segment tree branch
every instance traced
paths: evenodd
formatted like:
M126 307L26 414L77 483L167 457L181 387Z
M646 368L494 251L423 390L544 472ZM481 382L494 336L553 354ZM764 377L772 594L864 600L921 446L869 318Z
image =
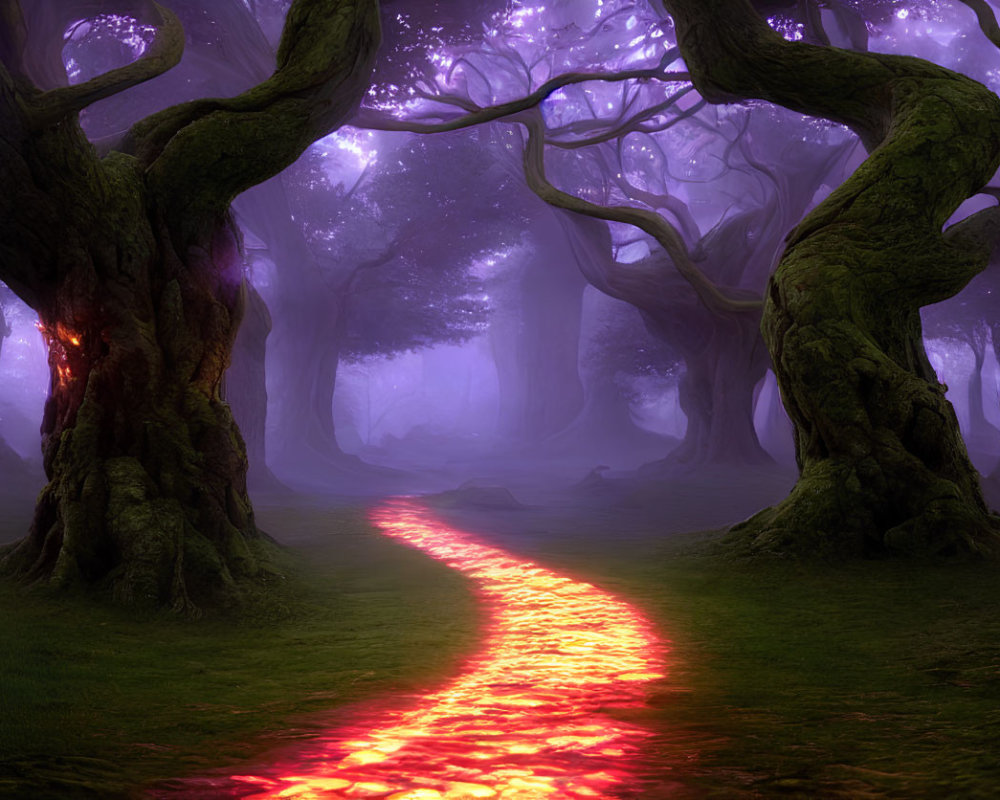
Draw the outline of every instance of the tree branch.
M637 79L648 79L669 82L682 82L691 80L687 72L666 72L659 66L651 69L631 70L614 73L573 72L557 76L545 82L535 91L519 99L481 108L464 115L434 123L403 119L375 113L368 109L362 109L349 123L355 127L377 130L422 133L436 133L452 131L513 116L535 107L554 93L565 86L593 81L613 82ZM453 102L442 98L441 102ZM464 108L469 106L463 101Z
M1000 161L1000 100L981 84L937 65L914 58L842 50L786 41L773 31L746 0L662 0L676 24L681 49L696 86L713 103L758 97L802 113L841 122L858 132L871 153L868 159L797 226L787 239L779 274L808 274L826 286L842 275L856 282L866 281L872 299L889 286L895 298L904 298L913 309L952 296L986 265L983 247L974 242L993 215L987 215L945 238L940 231L962 201L980 191ZM799 284L787 279L782 304L799 297ZM872 300L873 315L879 306Z
M274 175L293 162L313 142L344 124L355 111L370 83L374 59L381 37L377 0L295 0L287 16L277 56L277 69L269 79L235 98L197 101L168 108L134 125L122 146L147 166L147 181L169 216L177 223L181 238L187 240L216 215L223 214L236 195Z
M721 289L713 283L695 266L679 233L666 219L652 211L624 206L602 206L586 201L557 189L546 179L544 167L544 128L537 110L534 114L525 114L518 120L528 129L528 139L524 154L524 170L528 185L539 197L551 205L591 217L633 225L648 233L663 247L681 276L689 283L705 306L715 312L759 312L763 307L762 299L750 296L745 290Z
M998 48L1000 48L1000 27L997 22L996 17L992 8L985 0L958 0L975 12L978 22L980 28L986 37Z
M639 112L611 128L599 134L584 138L572 140L561 140L553 138L547 138L545 143L564 149L578 149L605 142L619 138L633 132L644 133L651 133L665 130L682 121L695 115L706 105L706 101L700 100L688 109L683 110L678 114L662 123L651 126L642 126L642 123L661 114L674 104L675 98L671 99Z
M654 210L663 209L672 214L680 226L683 236L689 241L698 240L701 236L698 226L686 203L669 194L665 187L662 193L642 189L628 180L620 143L617 152L617 169L608 165L601 154L602 164L620 191L630 200L641 203Z
M975 262L990 258L1000 244L1000 205L986 208L972 214L947 228L944 232L946 242L965 251L970 259ZM969 280L981 270L977 269L969 275Z
M845 124L859 135L869 152L885 139L889 129L894 86L908 79L952 81L954 73L929 62L897 56L856 52L786 41L766 24L749 3L742 0L707 0L700 4L678 0L662 0L675 22L681 50L695 85L708 102L723 103L754 98L773 102L797 112Z
M174 13L153 1L151 5L156 18L152 21L157 29L156 36L148 50L140 59L127 65L110 71L78 85L59 88L44 92L31 101L29 116L32 125L39 128L52 125L94 103L163 74L179 62L184 50L185 37L183 27Z

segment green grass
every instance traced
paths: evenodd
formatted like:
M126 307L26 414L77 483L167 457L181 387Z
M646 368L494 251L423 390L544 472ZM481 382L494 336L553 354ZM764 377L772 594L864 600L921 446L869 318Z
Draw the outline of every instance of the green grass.
M666 630L675 629L679 674L692 691L664 710L666 719L681 727L699 728L718 744L707 747L700 768L703 785L730 797L740 787L759 792L810 797L929 797L996 798L1000 779L1000 582L995 568L881 562L831 568L798 568L773 564L741 565L709 559L664 559L660 570L643 572L648 585L660 581L666 593L653 607ZM727 767L732 778L716 786Z
M77 598L52 596L0 583L0 796L29 798L118 797L149 781L177 777L245 759L310 731L315 714L381 691L410 688L439 680L454 669L458 654L474 645L476 618L464 580L443 566L373 533L360 513L306 510L263 514L266 529L292 528L299 539L297 566L282 601L288 610L283 618L235 624L226 620L190 622L164 615L141 615Z
M996 798L1000 781L1000 584L996 566L879 561L831 567L725 560L705 547L703 536L667 537L617 514L576 516L511 512L481 519L484 530L496 527L496 542L617 592L639 604L671 641L670 674L639 719L661 733L652 746L650 771L673 776L696 798ZM0 586L0 797L123 797L134 787L251 758L310 731L318 713L381 692L433 684L454 669L461 653L474 646L476 617L463 580L447 568L372 533L359 512L310 509L264 512L264 529L293 532L303 563L288 590L286 619L233 625L224 621L183 622L167 616L138 619L122 610Z
M678 777L693 797L898 798L995 798L1000 796L1000 570L994 565L875 561L838 566L736 561L720 557L704 536L681 536L665 542L646 530L623 531L620 519L614 525L618 535L601 537L584 529L608 523L568 520L547 525L551 537L538 558L629 597L645 610L671 642L670 673L643 719L660 732L653 759L655 770Z

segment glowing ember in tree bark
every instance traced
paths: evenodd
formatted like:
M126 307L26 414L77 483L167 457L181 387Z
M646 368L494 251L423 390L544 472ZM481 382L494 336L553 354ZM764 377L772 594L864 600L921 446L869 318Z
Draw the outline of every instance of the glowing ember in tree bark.
M459 678L403 711L375 710L349 726L331 732L289 763L275 765L254 775L232 775L225 790L215 782L216 796L270 798L384 798L391 800L574 798L607 798L628 787L641 743L652 734L642 727L615 719L607 710L642 706L647 682L663 678L665 647L642 617L623 602L589 584L573 581L441 524L416 502L398 499L374 511L371 519L388 535L420 549L472 578L489 616L482 650L468 661Z
M36 327L42 335L49 351L49 359L56 372L58 385L64 388L76 378L71 359L77 360L81 358L79 350L82 346L80 335L66 326L60 321L51 326L46 326L40 322L36 322Z

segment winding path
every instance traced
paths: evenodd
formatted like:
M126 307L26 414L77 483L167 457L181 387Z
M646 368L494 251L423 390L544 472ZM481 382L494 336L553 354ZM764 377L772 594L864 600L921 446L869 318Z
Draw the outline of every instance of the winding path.
M263 799L375 798L389 800L524 800L540 798L591 800L629 794L634 764L650 731L614 717L614 709L643 706L647 683L664 677L665 644L656 637L650 624L628 605L591 585L568 579L440 523L417 501L399 498L374 510L372 520L385 534L420 549L473 579L488 619L484 643L456 679L405 710L373 712L374 719L329 732L292 763L272 765L258 775L231 775L231 784L242 788L227 796Z

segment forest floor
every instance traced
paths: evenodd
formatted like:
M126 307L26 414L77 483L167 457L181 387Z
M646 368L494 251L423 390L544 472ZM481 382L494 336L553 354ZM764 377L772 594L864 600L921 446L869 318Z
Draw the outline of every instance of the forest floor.
M639 607L671 642L670 673L641 722L656 730L649 769L668 773L687 789L671 797L928 798L995 798L1000 775L1000 582L994 565L875 561L833 566L731 561L714 551L715 530L781 497L791 483L786 474L757 470L650 479L640 485L595 480L573 492L553 494L513 488L520 505L496 495L491 509L462 494L439 497L437 511L459 526L547 566L611 591ZM81 598L56 597L0 583L0 798L138 797L143 785L263 758L269 750L314 734L334 710L379 693L433 686L446 678L476 642L478 615L463 579L438 563L380 536L366 520L361 506L300 497L290 504L258 504L261 526L290 546L294 562L283 614L238 624L223 620L183 622L165 615L140 617ZM23 528L30 503L5 502L0 541L15 538Z

